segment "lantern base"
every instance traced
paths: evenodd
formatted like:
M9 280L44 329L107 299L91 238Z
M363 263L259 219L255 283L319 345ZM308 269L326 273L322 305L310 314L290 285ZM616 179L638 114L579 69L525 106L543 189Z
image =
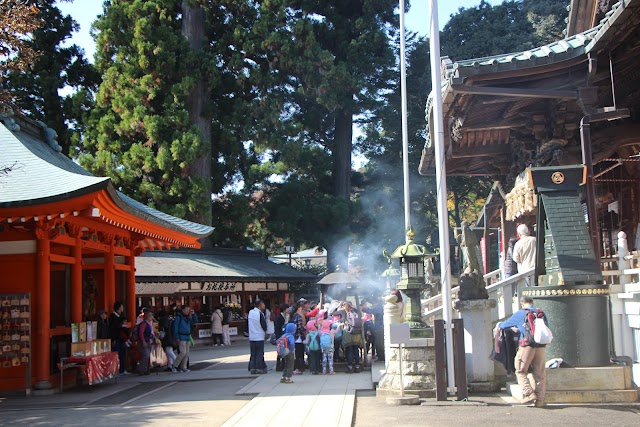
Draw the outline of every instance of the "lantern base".
M431 328L422 321L408 321L410 328L410 339L427 338L433 338L433 332Z

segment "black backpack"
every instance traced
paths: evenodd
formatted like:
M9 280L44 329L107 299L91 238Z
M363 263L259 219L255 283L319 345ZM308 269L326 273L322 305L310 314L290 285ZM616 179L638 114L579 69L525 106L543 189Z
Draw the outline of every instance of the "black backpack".
M534 338L535 330L535 322L536 318L540 318L544 320L544 323L548 325L547 319L545 314L542 310L538 309L534 310L526 309L528 311L525 315L524 330L525 332L523 338L521 338L519 343L520 347L524 347L528 346L533 347L545 347L547 344L540 344L536 342Z
M350 317L349 328L349 332L352 334L361 334L362 330L362 320L360 316L356 314L356 316L351 318Z

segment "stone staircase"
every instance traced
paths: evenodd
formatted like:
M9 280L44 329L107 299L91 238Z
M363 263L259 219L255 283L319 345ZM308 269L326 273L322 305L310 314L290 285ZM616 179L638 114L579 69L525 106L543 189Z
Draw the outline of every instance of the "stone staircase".
M566 403L570 404L583 403L630 403L638 401L638 390L633 387L631 376L631 368L617 365L604 367L546 369L547 387L545 403ZM516 383L510 381L507 385L507 392L516 399L522 399L522 388ZM531 384L535 387L532 374L528 374Z

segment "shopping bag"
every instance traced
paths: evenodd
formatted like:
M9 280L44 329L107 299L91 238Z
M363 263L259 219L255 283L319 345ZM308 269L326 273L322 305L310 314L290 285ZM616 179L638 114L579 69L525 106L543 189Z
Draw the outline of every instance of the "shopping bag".
M534 340L536 344L545 345L550 343L553 339L553 335L551 331L545 323L543 318L536 318L534 322Z
M162 367L167 366L168 363L167 356L164 350L161 345L156 345L152 347L150 354L150 362L152 367Z

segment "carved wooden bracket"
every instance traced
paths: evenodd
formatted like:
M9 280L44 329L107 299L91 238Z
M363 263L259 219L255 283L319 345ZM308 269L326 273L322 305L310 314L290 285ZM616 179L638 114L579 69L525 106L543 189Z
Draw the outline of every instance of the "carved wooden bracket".
M67 223L66 228L70 237L76 238L81 236L82 231L80 226L75 224L71 224Z

